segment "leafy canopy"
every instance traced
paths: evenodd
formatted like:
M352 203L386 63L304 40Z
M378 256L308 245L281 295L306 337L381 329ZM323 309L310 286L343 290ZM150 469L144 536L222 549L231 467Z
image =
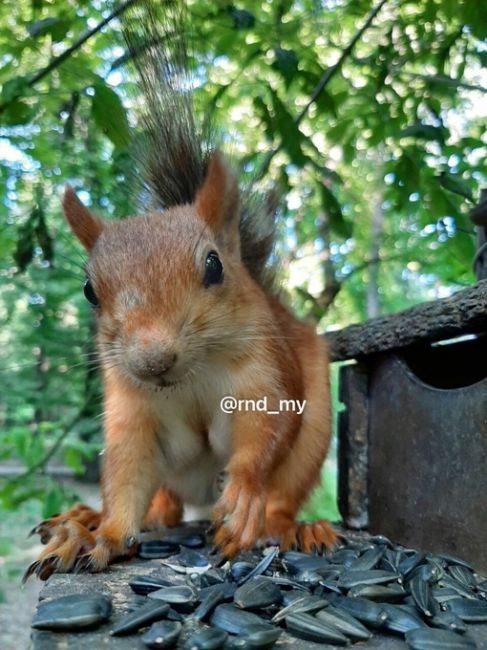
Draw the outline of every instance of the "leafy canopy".
M313 317L322 327L343 325L366 317L370 296L381 311L392 311L472 282L473 230L467 214L486 179L485 96L485 46L487 5L467 0L280 0L210 3L192 0L188 4L187 26L195 64L197 107L202 116L212 112L244 174L278 186L283 196L278 253L294 306L300 314ZM79 472L100 446L100 392L94 363L93 326L90 310L82 296L83 256L60 216L59 195L66 180L79 189L83 200L105 216L122 217L137 210L128 149L138 109L136 84L120 34L120 24L111 15L131 4L80 0L4 0L0 5L0 276L0 376L5 389L0 399L0 460L15 460L26 474L1 486L3 504L10 508L31 497L43 498L45 516L59 509L65 496L53 480L41 472L47 462L60 462Z

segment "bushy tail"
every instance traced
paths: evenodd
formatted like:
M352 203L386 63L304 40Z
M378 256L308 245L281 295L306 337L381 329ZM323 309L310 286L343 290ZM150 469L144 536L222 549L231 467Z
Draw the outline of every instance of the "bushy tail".
M162 209L193 202L206 176L209 154L217 147L210 119L196 119L193 96L193 77L188 49L187 27L189 23L183 0L140 0L125 13L123 20L123 34L129 50L130 59L136 69L140 95L135 101L140 104L140 120L143 133L136 149L136 154L151 206ZM273 275L269 261L275 241L275 202L269 198L260 199L247 188L241 195L242 210L240 224L242 259L254 279L268 289L273 282Z

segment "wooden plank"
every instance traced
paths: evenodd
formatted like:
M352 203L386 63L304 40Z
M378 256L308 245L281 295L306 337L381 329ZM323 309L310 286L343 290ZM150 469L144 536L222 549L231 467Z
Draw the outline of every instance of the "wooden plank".
M368 523L368 384L367 369L361 364L345 365L340 370L340 400L344 403L346 408L339 415L338 440L338 502L339 510L346 527L353 529L362 529L367 527Z
M363 357L375 353L398 349L418 342L435 341L454 337L470 332L487 331L487 280L481 280L474 286L457 292L451 297L421 304L398 313L372 319L362 324L353 325L335 332L331 332L326 335L330 348L332 361L337 361Z
M32 630L30 650L64 650L68 648L79 650L133 650L144 647L140 640L140 633L115 637L109 635L110 629L129 611L145 603L145 597L135 595L127 584L132 576L154 574L172 581L176 584L183 583L183 576L173 572L158 560L146 560L134 559L126 562L114 564L105 571L97 574L54 574L48 581L42 591L40 599L49 599L74 594L104 594L112 599L114 610L109 622L96 629L79 632L53 632ZM399 637L375 631L371 640L356 645L362 650L408 650L405 641ZM336 649L336 645L320 644L296 638L285 632L275 647L284 650ZM479 648L485 648L487 641L487 625L468 625L469 635L476 640ZM199 626L188 617L185 622L181 640L176 647L180 648L191 632ZM362 533L350 533L359 540L368 536ZM208 553L210 549L206 547L199 552ZM164 533L150 535L161 538Z

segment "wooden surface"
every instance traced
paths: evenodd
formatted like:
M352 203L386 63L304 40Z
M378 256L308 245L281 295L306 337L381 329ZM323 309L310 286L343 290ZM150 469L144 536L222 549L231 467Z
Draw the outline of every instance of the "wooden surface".
M369 426L368 403L368 380L367 369L363 363L343 365L340 369L339 399L345 405L345 409L339 413L338 430L338 503L340 514L345 526L352 529L366 529L368 525L368 440Z
M397 349L422 341L434 341L451 338L470 332L486 331L487 327L487 280L482 280L472 287L457 292L451 297L421 304L398 313L372 319L362 324L352 325L339 331L327 333L327 339L330 345L332 361L337 361L358 358L375 353Z
M184 578L162 565L160 560L133 560L112 565L107 571L97 574L54 574L47 582L40 595L40 599L49 599L67 595L85 593L106 595L111 598L113 605L113 614L108 622L95 630L75 633L58 633L42 631L33 631L30 650L65 650L69 649L82 650L143 650L144 646L140 639L140 633L126 636L112 637L109 632L124 614L147 601L145 597L134 594L127 583L133 575L147 575L155 573L178 584L183 582ZM407 646L401 638L388 635L375 634L370 641L358 643L350 646L362 650L407 650ZM284 633L276 646L276 650L310 650L321 648L337 648L328 644L318 644L293 637ZM468 633L477 641L479 649L487 649L487 626L471 625ZM183 633L177 647L181 648L185 640L194 628L195 623L185 622ZM350 533L355 537L363 536L365 533ZM199 552L209 553L209 547Z

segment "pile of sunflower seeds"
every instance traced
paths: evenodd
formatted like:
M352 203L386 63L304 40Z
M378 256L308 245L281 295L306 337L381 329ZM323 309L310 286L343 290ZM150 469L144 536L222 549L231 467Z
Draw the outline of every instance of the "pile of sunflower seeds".
M307 554L295 551L280 553L278 547L271 547L259 554L246 554L234 561L219 566L209 554L203 535L194 534L142 543L139 548L139 557L157 559L175 575L171 582L158 573L136 576L128 583L135 593L147 597L147 602L121 618L111 630L111 635L140 635L140 640L149 648L182 647L186 650L212 650L220 648L271 648L283 633L316 643L343 646L370 639L376 632L401 636L412 650L458 650L480 648L468 634L468 623L487 623L487 579L477 574L469 564L458 558L444 554L427 554L395 545L382 535L365 539L345 538L341 546L326 556ZM108 620L111 614L111 601L103 596L81 595L60 598L41 603L32 624L35 629L64 631L91 628Z

